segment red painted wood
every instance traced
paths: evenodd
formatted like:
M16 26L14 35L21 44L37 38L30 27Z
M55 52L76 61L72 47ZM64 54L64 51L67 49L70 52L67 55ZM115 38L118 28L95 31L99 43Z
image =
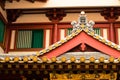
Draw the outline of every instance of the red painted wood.
M120 28L120 23L116 23L115 26L115 30L116 34L115 32L116 36L116 43L119 44L119 40L118 36L119 38L118 33L118 28Z
M58 30L57 24L55 24L53 30L53 43L57 42Z
M83 31L81 33L72 39L65 43L61 46L49 52L44 54L45 55L39 56L41 57L45 56L49 58L60 56L62 54L63 54L73 48L77 46L81 43L84 43L98 50L99 50L99 51L114 57L116 58L120 57L120 51L114 49L108 46L97 40L90 36L86 33Z
M109 30L110 37L110 40L113 42L115 42L115 32L113 23L110 23L110 30L109 28L110 32Z
M85 43L82 43L81 46L81 50L84 51L85 51L86 46Z

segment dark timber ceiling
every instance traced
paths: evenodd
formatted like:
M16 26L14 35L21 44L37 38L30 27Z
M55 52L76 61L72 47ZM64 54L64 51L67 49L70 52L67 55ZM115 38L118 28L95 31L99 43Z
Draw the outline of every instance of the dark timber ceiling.
M120 15L120 8L118 7L112 8L114 7L110 8L109 7L105 8L53 8L49 9L51 8L47 9L43 8L45 9L9 9L5 10L7 11L7 16L8 22L12 22L16 21L16 20L20 15L27 14L46 14L47 18L48 16L51 21L51 18L55 18L54 15L57 15L57 17L61 17L62 14L64 16L68 13L80 13L81 11L85 11L87 13L99 13L106 18L105 19L109 18L108 17L117 19Z

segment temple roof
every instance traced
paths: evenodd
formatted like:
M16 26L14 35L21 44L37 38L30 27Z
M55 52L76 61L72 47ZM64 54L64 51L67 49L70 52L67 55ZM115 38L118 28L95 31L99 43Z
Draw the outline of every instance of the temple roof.
M35 55L39 56L44 55L48 57L49 58L51 58L53 56L58 56L66 52L79 44L83 43L84 45L84 43L87 44L92 47L96 49L101 52L105 53L111 56L114 56L116 58L120 56L120 45L118 45L106 39L95 33L94 29L93 31L94 22L92 20L88 21L87 20L86 16L84 12L81 12L79 19L78 17L78 22L75 21L71 22L71 24L73 27L72 33L71 34L67 36L63 39L55 43L47 48L46 48L42 50ZM60 47L63 46L65 47Z
M41 58L46 56L47 58L48 59L59 56L59 55L63 54L74 47L82 43L83 43L87 44L101 52L105 53L115 58L119 58L120 56L120 45L118 45L106 39L95 33L94 29L93 31L94 22L92 20L88 21L87 20L86 16L84 12L81 12L80 17L79 17L77 22L75 21L71 22L71 24L73 27L73 29L70 35L67 36L63 39L55 43L44 49L40 51L35 54L23 54L25 55L21 54L20 55L8 54L0 54L0 61L2 62L9 61L9 60L14 62L15 61L19 62L19 61L23 62L27 61L28 62L32 60L32 58L34 62L33 56L37 62L41 61Z

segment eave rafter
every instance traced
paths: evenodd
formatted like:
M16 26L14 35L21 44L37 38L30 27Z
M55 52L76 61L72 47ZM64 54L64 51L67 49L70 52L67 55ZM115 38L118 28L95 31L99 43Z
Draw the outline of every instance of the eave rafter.
M57 18L59 18L58 21L62 20L62 18L66 16L67 13L80 13L81 11L85 11L87 13L102 13L100 14L106 18L104 19L109 19L107 18L112 19L114 18L116 20L120 15L120 11L119 7L109 8L96 8L98 7L94 8L90 7L92 8L54 8L46 9L48 8L38 9L6 9L7 13L8 19L9 22L13 22L16 21L17 18L21 15L28 14L46 14L47 17L52 21L53 20L57 20ZM14 18L15 19L9 19L9 18L9 15L13 16L17 15L18 17L15 17ZM19 10L20 13L18 13ZM34 2L35 0L32 1ZM13 18L13 17L10 17L11 18ZM17 10L17 14L16 12Z

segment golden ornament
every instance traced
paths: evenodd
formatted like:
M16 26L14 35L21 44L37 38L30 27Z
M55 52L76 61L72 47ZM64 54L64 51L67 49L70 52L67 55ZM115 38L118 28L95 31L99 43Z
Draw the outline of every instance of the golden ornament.
M28 61L28 57L25 56L23 59L24 62L27 62Z
M114 62L114 57L110 57L109 60L110 62Z
M104 57L100 57L99 60L100 62L104 62L105 58Z
M37 56L35 56L31 59L35 62L39 61L38 60Z
M90 59L90 62L94 62L95 60L95 58L94 57L90 57L89 61Z
M43 56L45 57L42 57L42 61L45 62L47 62L48 58L47 60L47 57Z
M52 57L51 60L52 62L56 62L56 57Z
M10 61L10 57L6 56L8 57L4 57L6 58L4 59L6 62Z
M14 62L18 62L19 60L19 58L18 57L14 57Z
M73 56L70 58L71 62L73 62L77 59Z
M83 62L85 61L85 57L80 57L80 61Z
M102 42L105 43L107 41L104 39L102 39Z
M66 57L62 57L61 60L63 62L67 61L66 60Z

